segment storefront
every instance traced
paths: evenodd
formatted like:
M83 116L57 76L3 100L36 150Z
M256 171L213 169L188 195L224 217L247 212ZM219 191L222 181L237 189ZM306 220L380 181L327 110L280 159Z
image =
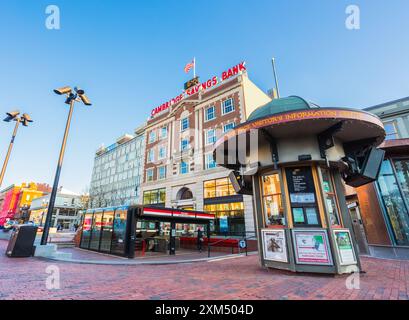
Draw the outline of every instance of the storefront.
M87 210L84 215L82 226L82 234L80 244L80 248L110 254L133 258L137 255L143 255L147 252L166 253L173 254L186 243L188 246L197 236L197 231L199 227L209 242L211 225L214 219L214 215L207 213L195 211L189 211L155 207L141 206L122 206L120 207L115 207Z
M298 97L290 97L275 100L255 110L246 123L240 125L217 141L214 156L217 163L235 171L231 178L234 187L238 193L253 194L255 210L255 222L259 243L260 262L263 266L289 270L296 272L344 273L360 270L360 261L345 197L343 182L356 186L368 183L376 179L384 153L375 148L383 141L385 134L382 124L376 116L365 112L348 109L319 108Z
M366 238L368 243L370 254L384 257L409 259L409 139L396 139L386 141L379 147L386 152L378 180L374 183L356 189L360 213L364 222Z
M235 191L228 177L224 178L221 178L204 181L204 211L212 213L215 215L214 228L212 231L213 234L219 236L227 235L231 237L237 236L242 237L246 233L245 225L243 195L238 195Z

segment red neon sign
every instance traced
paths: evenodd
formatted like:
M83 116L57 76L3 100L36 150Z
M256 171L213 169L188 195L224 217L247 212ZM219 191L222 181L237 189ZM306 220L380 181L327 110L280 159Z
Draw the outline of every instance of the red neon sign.
M223 72L221 76L221 80L216 76L215 76L208 80L200 84L194 86L184 91L180 94L174 98L166 102L155 108L151 112L151 116L153 117L157 114L162 112L170 108L171 106L180 102L187 97L195 94L202 90L203 91L207 90L228 79L246 70L245 62L242 62Z

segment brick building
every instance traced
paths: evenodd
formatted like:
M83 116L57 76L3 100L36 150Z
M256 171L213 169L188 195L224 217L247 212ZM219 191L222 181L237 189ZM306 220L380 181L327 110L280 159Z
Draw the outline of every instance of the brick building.
M217 218L213 230L216 234L229 233L241 234L245 231L254 232L252 196L245 196L236 194L228 178L229 170L216 166L212 156L213 146L218 137L240 123L246 121L248 115L258 107L270 101L270 97L260 89L249 79L244 62L223 72L220 78L215 77L205 82L186 89L184 93L154 109L151 118L147 121L146 130L146 149L144 163L144 179L141 187L143 194L143 204L180 208L188 210L192 209L216 213Z

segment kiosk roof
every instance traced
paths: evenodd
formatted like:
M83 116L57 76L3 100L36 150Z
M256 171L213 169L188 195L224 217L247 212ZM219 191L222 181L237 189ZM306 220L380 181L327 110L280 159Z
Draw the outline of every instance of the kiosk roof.
M297 96L291 96L284 98L274 99L270 102L258 108L249 115L248 122L254 120L268 116L285 112L300 110L304 110L314 108L319 108L317 105L311 104L302 98Z

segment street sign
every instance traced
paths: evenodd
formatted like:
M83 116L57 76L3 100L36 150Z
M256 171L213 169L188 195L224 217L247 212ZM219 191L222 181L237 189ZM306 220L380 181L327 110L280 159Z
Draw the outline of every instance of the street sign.
M242 249L246 248L247 244L246 245L246 240L242 239L244 240L240 240L239 243L239 247Z

